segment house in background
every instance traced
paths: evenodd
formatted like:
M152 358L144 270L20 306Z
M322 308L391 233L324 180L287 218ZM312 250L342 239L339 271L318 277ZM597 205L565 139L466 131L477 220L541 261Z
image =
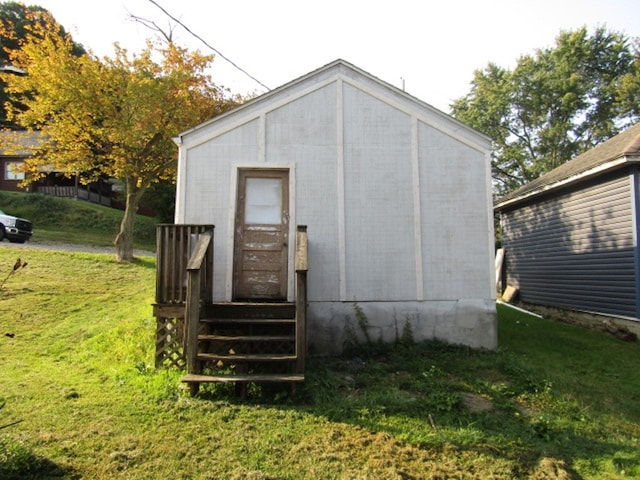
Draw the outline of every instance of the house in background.
M24 160L30 156L30 148L38 144L38 134L34 132L26 132L20 131L6 130L0 132L0 165L2 176L0 179L0 190L15 191L26 191L20 184L25 178L25 173L20 171L20 168L24 162Z
M503 245L505 253L506 283L518 288L521 300L534 304L562 307L640 320L640 259L638 241L640 230L640 123L505 196L496 203L495 211L500 213Z
M308 227L308 341L313 353L340 353L349 331L390 342L407 328L416 340L432 339L479 348L495 348L497 344L493 258L494 251L488 138L434 108L343 60L337 60L180 135L175 223L186 225L215 224L212 298L215 303L293 302L296 290L294 244L298 224Z
M52 171L47 173L45 177L25 187L21 186L21 182L25 180L25 173L20 171L20 167L28 157L32 155L31 150L39 145L39 133L16 130L5 130L0 132L0 167L2 171L2 177L0 181L0 190L30 192L62 197L85 200L111 207L114 194L113 184L107 179L97 181L88 185L80 185L77 176L69 177L60 172Z

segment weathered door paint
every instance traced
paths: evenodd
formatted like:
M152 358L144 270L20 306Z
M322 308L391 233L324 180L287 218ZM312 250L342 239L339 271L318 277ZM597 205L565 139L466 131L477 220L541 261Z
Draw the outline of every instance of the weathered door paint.
M234 290L233 295L235 300L281 300L287 298L287 273L289 214L288 208L289 200L289 174L287 170L240 170L238 174L238 191L235 226L234 259Z

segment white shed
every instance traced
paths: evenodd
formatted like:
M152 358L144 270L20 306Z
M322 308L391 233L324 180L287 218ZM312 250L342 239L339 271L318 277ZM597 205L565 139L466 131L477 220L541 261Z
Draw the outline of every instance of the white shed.
M493 254L494 248L490 176L489 139L436 109L343 60L335 61L180 134L175 224L215 224L213 300L217 302L294 300L294 249L288 247L298 225L308 226L308 291L307 338L312 353L339 353L348 331L360 333L365 323L369 339L391 341L402 331L410 331L415 340L433 339L480 348L497 347Z

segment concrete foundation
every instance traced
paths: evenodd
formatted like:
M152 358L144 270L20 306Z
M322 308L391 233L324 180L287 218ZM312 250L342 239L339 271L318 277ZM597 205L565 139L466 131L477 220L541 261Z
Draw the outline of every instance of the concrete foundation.
M498 347L497 323L495 302L482 300L452 301L363 302L359 303L337 302L310 302L308 312L308 334L309 350L311 354L339 354L343 351L345 342L356 340L360 342L373 341L391 342L410 335L414 341L420 341L436 339L447 343L465 345L473 348L494 349Z

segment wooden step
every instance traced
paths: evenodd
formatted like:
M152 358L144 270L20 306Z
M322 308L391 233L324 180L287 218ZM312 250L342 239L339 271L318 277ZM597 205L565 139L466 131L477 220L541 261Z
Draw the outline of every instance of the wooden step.
M242 354L224 355L205 353L199 353L197 356L198 360L211 361L220 361L232 363L235 362L266 362L293 361L297 359L296 355L292 354Z
M257 319L280 318L295 318L295 304L288 302L217 302L203 306L203 317L212 318L250 318Z
M304 374L250 374L244 375L240 374L226 375L207 375L189 374L182 378L182 382L189 383L241 382L240 383L254 382L258 383L263 382L303 382L305 378Z
M215 324L227 324L234 325L232 324L243 325L251 324L262 325L289 324L295 324L295 319L291 318L201 318L200 321L204 323Z
M213 302L209 304L212 306L218 308L231 307L238 308L249 307L247 308L264 307L290 307L295 306L295 302L279 301L249 301Z
M198 335L198 340L207 341L243 342L276 342L280 341L285 342L291 342L295 341L295 336L291 335L218 335L203 335Z

